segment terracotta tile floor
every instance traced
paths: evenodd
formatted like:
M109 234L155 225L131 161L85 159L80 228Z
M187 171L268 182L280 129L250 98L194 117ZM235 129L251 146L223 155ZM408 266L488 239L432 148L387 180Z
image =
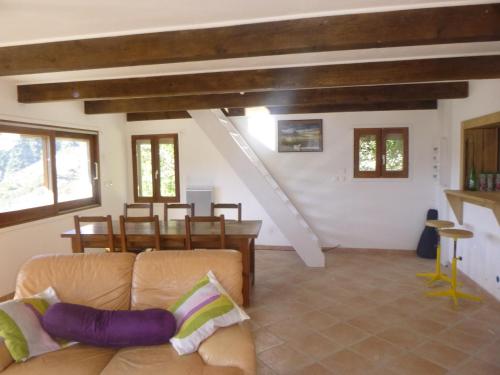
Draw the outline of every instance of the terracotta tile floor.
M257 279L252 298L252 307L248 309L256 342L259 374L319 374L420 374L424 375L439 374L500 374L500 303L469 281L464 279L463 290L485 297L481 303L462 301L457 309L447 298L428 298L423 295L428 289L424 280L416 277L414 273L433 271L434 261L407 255L381 253L375 254L338 251L327 252L327 268L321 269L307 268L293 251L257 251L256 261Z

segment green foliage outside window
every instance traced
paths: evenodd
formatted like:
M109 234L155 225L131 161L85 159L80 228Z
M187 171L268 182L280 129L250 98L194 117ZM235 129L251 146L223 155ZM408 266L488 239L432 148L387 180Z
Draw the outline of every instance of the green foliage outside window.
M46 139L40 136L23 136L15 134L1 133L0 136L1 141L0 158L0 212L4 212L26 208L32 206L40 206L53 203L53 198L46 177L47 169L47 165L44 159L44 150Z
M359 171L376 171L376 164L377 152L376 150L377 144L375 135L368 135L360 137L359 143Z
M385 147L386 145L386 167L385 165L387 171L399 171L403 170L404 166L404 143L401 134L389 134L386 140Z
M173 197L177 195L175 190L176 186L175 181L175 152L173 143L160 143L159 148L160 174L161 178L160 183L160 192L161 196L166 197Z
M148 141L144 141L137 144L137 158L139 169L138 184L139 192L139 196L148 197L153 197L153 189L152 166L152 156L151 143Z

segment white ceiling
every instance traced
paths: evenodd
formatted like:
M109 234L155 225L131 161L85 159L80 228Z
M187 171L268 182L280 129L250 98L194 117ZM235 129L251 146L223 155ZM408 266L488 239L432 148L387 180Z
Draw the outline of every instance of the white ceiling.
M33 0L0 0L0 46L25 44L58 40L76 39L112 35L121 35L165 30L197 28L326 15L427 7L490 3L498 1L440 1L434 0L420 1L398 0L181 0ZM248 69L253 68L352 62L449 56L471 55L500 53L500 42L389 48L275 56L144 66L42 74L3 78L23 83L111 78L226 70Z
M297 18L334 14L341 14L374 11L442 6L488 3L496 1L447 1L431 0L421 1L399 0L180 0L0 0L0 45L23 44L44 41L73 39L106 35L118 35L160 30L184 29L257 22L269 20Z

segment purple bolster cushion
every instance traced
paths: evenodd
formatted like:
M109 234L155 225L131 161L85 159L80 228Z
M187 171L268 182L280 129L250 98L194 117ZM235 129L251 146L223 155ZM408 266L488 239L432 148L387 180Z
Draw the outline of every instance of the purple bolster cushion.
M50 307L43 316L42 321L43 328L52 336L95 346L110 347L142 346L163 344L168 343L171 337L176 333L176 322L174 317L169 311L161 309L151 309L139 311L114 311L100 310L80 305L65 303L56 303Z

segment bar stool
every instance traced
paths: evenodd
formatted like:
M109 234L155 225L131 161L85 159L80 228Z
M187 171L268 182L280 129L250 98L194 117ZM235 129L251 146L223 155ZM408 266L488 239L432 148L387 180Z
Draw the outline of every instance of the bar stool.
M454 245L454 249L452 263L452 269L451 286L448 290L432 292L427 293L427 296L436 297L441 296L445 296L452 297L454 302L455 306L458 305L458 298L461 298L475 301L479 301L482 299L480 297L474 296L463 292L457 289L457 260L462 260L462 257L457 257L457 240L460 239L473 238L473 232L465 230L459 229L440 229L439 232L441 237L447 237L453 239Z
M445 274L441 273L441 242L439 236L439 229L448 228L454 227L454 223L450 221L440 220L426 220L426 226L431 227L435 229L438 235L438 240L436 254L436 268L435 272L427 273L419 273L415 276L420 277L424 277L430 279L427 284L430 285L437 281L443 281L451 283L451 279Z

